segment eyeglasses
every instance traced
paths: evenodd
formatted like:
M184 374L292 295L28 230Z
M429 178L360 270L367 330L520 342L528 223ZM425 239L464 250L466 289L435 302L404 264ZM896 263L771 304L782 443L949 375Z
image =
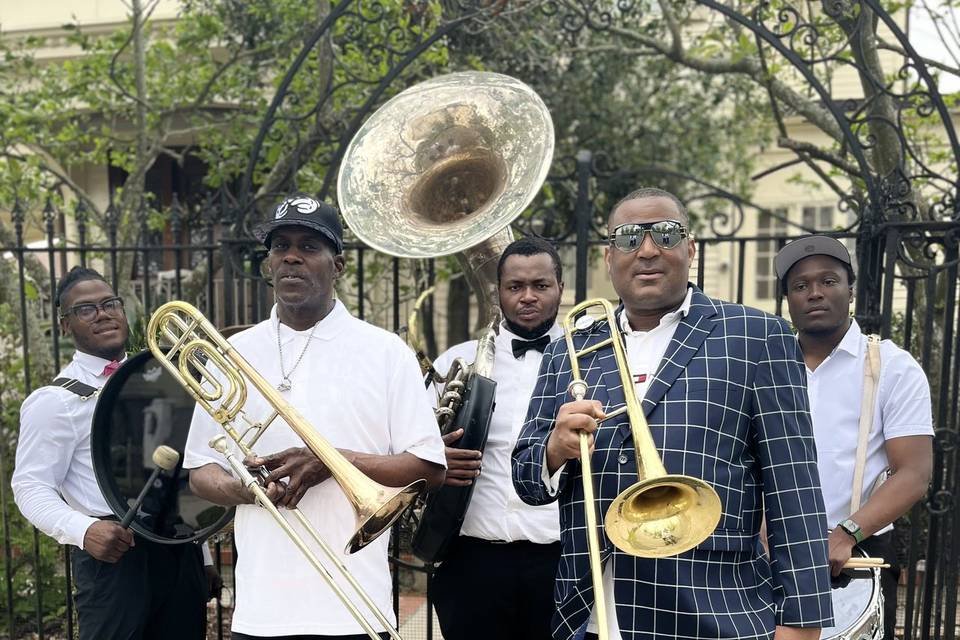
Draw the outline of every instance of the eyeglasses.
M636 252L642 245L645 233L649 233L655 245L663 249L671 249L677 246L683 238L687 237L687 228L677 221L670 220L658 221L659 222L637 224L633 223L624 224L615 228L609 238L610 244L621 252L628 253Z
M122 298L118 297L111 297L99 303L86 303L75 305L66 310L60 314L61 320L71 313L84 322L92 322L101 310L108 315L113 316L119 316L123 313L124 304Z

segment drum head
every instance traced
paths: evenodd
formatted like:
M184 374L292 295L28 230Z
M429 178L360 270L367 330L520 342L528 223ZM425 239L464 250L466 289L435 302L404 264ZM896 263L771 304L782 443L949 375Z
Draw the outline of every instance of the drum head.
M874 568L854 571L859 577L851 579L846 586L831 589L834 617L834 626L821 629L821 640L848 638L879 638L878 633L882 632L882 609L880 599L879 571ZM862 557L865 555L859 550L855 550L855 557Z
M151 352L143 351L127 360L109 379L100 392L95 410L91 435L92 462L99 486L113 512L120 518L135 501L154 468L152 456L157 446L166 445L176 450L181 457L174 471L164 471L149 489L131 527L137 534L156 542L173 544L203 540L225 526L233 516L233 509L213 504L193 494L189 487L187 470L182 469L184 447L196 402L155 359Z

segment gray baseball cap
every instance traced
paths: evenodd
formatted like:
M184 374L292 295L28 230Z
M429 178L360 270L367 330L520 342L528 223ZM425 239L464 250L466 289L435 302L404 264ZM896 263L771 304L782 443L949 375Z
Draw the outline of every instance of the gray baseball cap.
M850 255L845 245L835 238L821 235L810 235L792 241L777 253L774 260L774 266L777 277L782 281L793 266L802 259L816 255L824 255L834 258L847 265L852 265Z
M305 194L297 193L287 197L275 207L272 219L257 225L253 230L254 236L269 248L270 236L277 228L284 226L303 226L319 232L332 243L338 254L342 252L343 246L343 231L336 208Z

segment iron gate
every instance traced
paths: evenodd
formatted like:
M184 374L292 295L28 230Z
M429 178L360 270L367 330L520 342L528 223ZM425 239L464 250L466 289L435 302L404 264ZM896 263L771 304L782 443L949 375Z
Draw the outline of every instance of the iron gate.
M698 3L749 32L758 44L761 73L773 59L785 60L801 75L832 119L848 165L846 183L821 176L854 221L835 233L855 240L858 264L857 317L863 327L895 338L917 356L931 380L936 426L935 469L929 496L909 514L902 559L906 569L903 631L906 638L956 638L958 517L957 456L960 362L956 352L957 218L958 141L949 112L928 70L896 22L876 0L824 2L821 13L846 33L842 46L825 51L816 47L824 23L805 18L804 3L763 1L745 8L702 0ZM77 222L77 237L64 242L57 225L63 214L48 204L42 216L47 245L33 248L24 242L25 206L12 202L15 240L4 263L2 313L14 333L4 337L4 431L0 440L0 476L8 479L16 435L16 399L43 383L65 359L50 293L56 276L67 264L97 263L124 295L139 301L134 326L155 306L170 298L190 299L221 326L253 322L265 316L270 293L258 270L263 256L249 240L249 226L277 196L297 187L299 168L323 145L326 171L318 196L328 198L343 149L367 114L397 87L423 52L455 31L467 34L485 21L498 20L502 5L448 6L443 20L383 54L387 62L378 78L356 78L350 87L364 86L345 118L310 129L304 123L345 92L344 85L329 85L319 97L304 105L291 87L309 53L341 37L359 42L371 21L357 0L340 0L318 26L283 79L264 118L245 174L213 194L179 194L192 211L171 203L166 239L150 230L146 208L124 218L108 211L103 228L91 228L83 207L68 213ZM713 254L722 248L737 258L729 273L736 285L730 297L741 300L752 273L747 258L759 243L782 243L810 227L776 238L743 235L743 222L754 214L778 215L681 172L645 167L612 171L598 158L586 153L558 160L551 181L560 197L536 204L516 226L521 233L539 232L566 247L576 271L576 298L587 296L590 259L602 242L605 184L679 182L703 231L697 277L703 284ZM72 634L69 563L62 563L61 551L26 525L2 492L4 622L8 634ZM419 285L436 277L433 266L385 259L354 243L346 248L353 276L342 295L358 315L395 330L404 325L405 307ZM531 5L559 23L573 42L590 34L616 31L618 21L646 6L632 0L604 4L593 0L545 0ZM903 52L902 83L872 76L863 34L883 23ZM831 63L852 64L865 79L865 97L861 104L836 104L817 70ZM942 133L946 154L936 167L925 164L903 122L908 115L932 122ZM266 177L260 171L262 144L272 136L289 140L289 151ZM118 242L122 224L135 224L140 231L138 242ZM407 561L397 552L397 567Z

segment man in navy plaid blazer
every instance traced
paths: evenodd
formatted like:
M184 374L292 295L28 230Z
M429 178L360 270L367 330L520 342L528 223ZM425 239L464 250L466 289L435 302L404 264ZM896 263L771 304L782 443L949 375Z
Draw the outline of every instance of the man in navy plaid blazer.
M513 455L514 484L520 498L533 505L560 499L562 556L553 593L558 607L552 626L555 640L595 637L594 598L588 557L578 439L580 430L590 433L594 482L601 522L599 535L610 640L684 639L819 638L820 628L833 625L824 510L817 470L803 364L791 330L784 320L754 309L710 298L687 281L696 246L687 236L687 213L677 197L657 189L640 189L614 206L608 223L612 241L604 254L611 280L623 303L617 314L634 383L667 473L689 475L705 480L718 492L723 510L717 529L704 543L680 555L659 559L637 558L617 550L604 535L602 517L615 497L638 480L634 448L626 415L606 422L598 429L596 420L624 404L624 394L611 348L591 352L580 360L581 375L590 388L584 400L573 402L566 389L572 377L566 343L560 339L547 347L525 422ZM607 338L611 329L604 320L573 334L577 350ZM763 552L758 531L766 514L770 557Z

